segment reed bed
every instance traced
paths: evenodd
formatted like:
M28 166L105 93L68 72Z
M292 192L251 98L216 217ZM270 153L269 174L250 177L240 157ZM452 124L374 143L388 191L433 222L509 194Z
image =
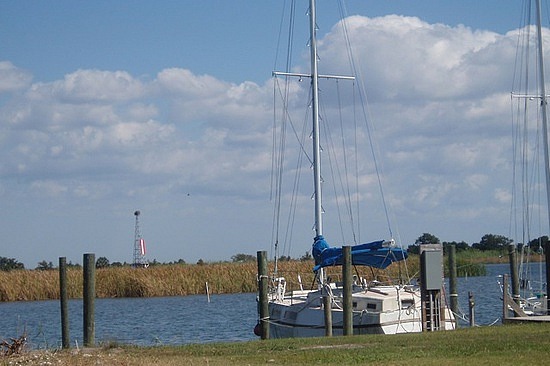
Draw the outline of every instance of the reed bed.
M211 294L244 293L257 291L257 265L254 261L243 263L216 263L200 265L158 265L147 268L115 267L96 269L96 297L101 298L134 297L185 296L205 293L207 283ZM8 272L0 272L0 302L59 299L59 274L57 270L15 270ZM311 288L314 282L313 261L284 261L278 263L278 275L286 277L288 290L300 289L299 278L301 278L303 288ZM82 268L68 268L67 273L68 298L82 298L83 277ZM385 282L384 271L373 271L357 268L356 274L369 280L377 279ZM403 266L394 265L389 268L388 276L395 278L405 274ZM337 281L341 279L341 268L336 267L327 269L327 275ZM269 262L269 271L274 272L274 263ZM419 267L413 262L412 268Z

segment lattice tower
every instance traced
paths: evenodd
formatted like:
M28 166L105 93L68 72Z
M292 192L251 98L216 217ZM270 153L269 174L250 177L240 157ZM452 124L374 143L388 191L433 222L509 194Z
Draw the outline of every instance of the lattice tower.
M145 256L145 242L142 237L139 222L140 211L138 210L134 212L135 218L135 237L134 241L133 262L133 267L140 267L144 268L148 267L148 262Z

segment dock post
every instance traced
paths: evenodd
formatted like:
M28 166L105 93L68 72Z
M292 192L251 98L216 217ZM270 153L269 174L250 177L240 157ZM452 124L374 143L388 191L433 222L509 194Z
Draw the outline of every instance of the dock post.
M468 293L469 303L469 313L470 327L474 327L475 325L475 309L474 311L475 303L474 296L473 292L469 291Z
M257 254L258 276L259 298L259 306L260 328L260 333L261 339L269 339L269 318L268 295L268 286L267 251L258 251Z
M509 300L508 291L508 274L504 274L502 278L503 278L502 285L503 306L503 324L505 323L509 316L509 307L508 298Z
M332 337L332 315L331 296L327 293L323 298L324 313L325 327L325 336L330 337Z
M518 272L517 259L516 246L513 244L509 244L508 249L509 254L510 270L511 279L512 295L513 300L519 305L520 303L519 279ZM515 312L516 316L518 316Z
M343 335L353 335L353 325L352 302L352 263L351 246L342 246L343 260Z
M450 302L451 312L454 314L458 314L458 305L457 282L457 274L456 251L456 246L453 244L449 246L449 275L450 297Z
M84 254L83 267L83 339L85 347L93 347L95 343L95 318L94 320L95 309L95 254L91 253Z
M546 273L546 281L547 287L546 289L547 315L550 315L550 263L550 243L546 243L545 248L545 253Z
M70 348L69 323L68 312L68 304L67 281L67 274L66 257L59 257L59 273L60 295L60 306L61 322L62 344L62 348L66 349Z

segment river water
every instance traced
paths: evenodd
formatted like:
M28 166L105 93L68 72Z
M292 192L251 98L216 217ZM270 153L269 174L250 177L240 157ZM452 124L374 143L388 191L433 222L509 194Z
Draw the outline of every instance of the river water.
M257 319L256 294L210 295L210 303L205 295L178 297L105 299L95 299L95 327L96 343L111 342L139 345L171 345L213 342L236 342L256 339L253 332ZM0 303L0 339L16 338L26 332L30 346L35 349L61 347L60 311L59 300L47 301L19 302ZM464 314L468 314L468 292L472 292L475 300L475 319L477 325L501 325L502 305L499 287L497 283L498 276L509 273L509 266L505 264L487 265L487 275L482 277L458 278L459 305ZM70 337L72 346L82 345L83 330L82 300L69 300ZM467 321L460 321L461 326L467 325ZM533 269L538 270L538 264L533 264Z

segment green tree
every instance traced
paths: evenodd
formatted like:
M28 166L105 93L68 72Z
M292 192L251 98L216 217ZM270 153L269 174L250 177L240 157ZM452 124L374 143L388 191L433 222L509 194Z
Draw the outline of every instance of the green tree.
M409 245L408 250L409 253L414 254L419 254L420 252L420 245L425 244L439 244L440 242L439 238L429 233L423 233L420 237L416 239L415 243L411 245Z
M300 256L300 261L308 261L313 259L313 258L310 252L308 251L306 251L304 255L301 258Z
M256 259L256 257L252 255L239 253L240 254L233 255L231 258L233 262L248 262L255 261Z
M548 244L549 240L548 236L541 236L541 237L534 239L529 242L529 248L534 252L542 252L542 251Z
M429 233L423 233L420 237L416 239L415 243L416 245L425 244L439 244L440 242L439 238Z
M5 271L15 270L18 269L24 269L24 265L13 258L1 257L0 258L0 270Z
M54 269L54 266L52 262L47 262L46 260L42 260L44 261L38 262L38 266L34 269L37 270L50 270Z
M459 242L454 241L452 242L444 242L442 243L444 252L444 254L448 254L448 248L452 245L456 246L455 247L456 252L459 252L468 250L471 248L467 243L463 241Z
M69 261L67 264L67 268L79 268L83 267L78 263L74 263L73 265L72 261Z
M493 250L502 250L506 249L509 244L513 243L513 240L501 235L485 234L481 239L479 243L474 243L471 248L477 249L482 251Z
M99 257L96 261L96 265L95 263L96 268L106 268L110 266L110 264L109 260L105 257Z

